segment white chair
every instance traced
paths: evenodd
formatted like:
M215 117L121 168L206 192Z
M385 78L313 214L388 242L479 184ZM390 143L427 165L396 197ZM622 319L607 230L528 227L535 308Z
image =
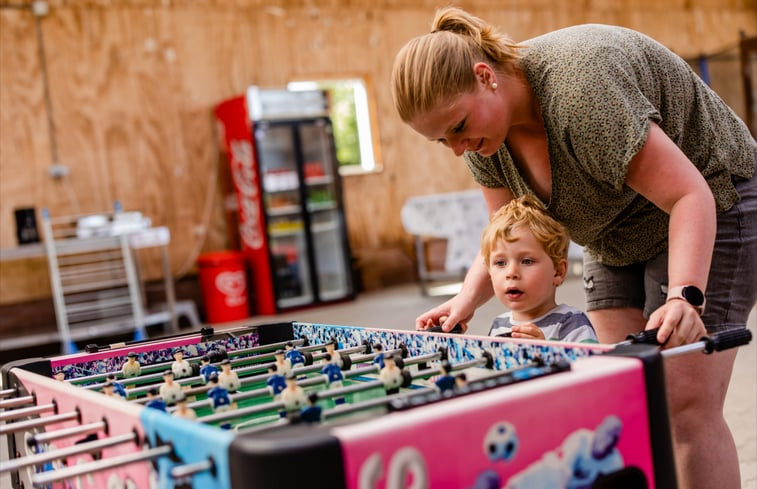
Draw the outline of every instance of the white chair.
M479 249L481 233L488 222L488 213L484 199L480 190L463 191L410 197L401 208L401 218L404 229L413 236L418 262L418 272L421 290L424 295L438 295L432 292L434 282L462 281ZM437 270L430 267L427 252L428 245L438 241L445 241L446 247L443 263ZM449 288L444 288L443 295L454 295Z

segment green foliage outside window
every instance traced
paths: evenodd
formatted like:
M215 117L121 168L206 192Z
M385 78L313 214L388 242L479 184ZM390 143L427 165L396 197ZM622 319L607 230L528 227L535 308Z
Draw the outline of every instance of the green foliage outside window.
M360 146L359 142L354 90L350 82L321 82L318 88L330 91L332 108L330 115L333 126L337 160L340 166L349 165L361 165Z

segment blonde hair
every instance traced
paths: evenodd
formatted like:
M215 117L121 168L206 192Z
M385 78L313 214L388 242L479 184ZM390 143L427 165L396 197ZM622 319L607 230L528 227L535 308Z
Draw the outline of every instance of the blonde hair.
M548 214L545 207L538 199L531 195L525 195L511 201L499 209L491 218L489 223L482 233L481 246L481 253L488 269L491 252L499 241L513 242L517 239L513 235L514 230L521 226L525 226L529 229L557 268L560 261L567 258L570 239L565 227Z
M507 36L482 20L458 8L448 7L437 11L430 33L411 39L396 55L392 73L392 93L396 109L405 124L411 121L419 114L423 114L439 104L463 93L472 91L477 86L473 68L477 62L487 62L496 70L509 74L513 72L513 65L517 62L519 46Z

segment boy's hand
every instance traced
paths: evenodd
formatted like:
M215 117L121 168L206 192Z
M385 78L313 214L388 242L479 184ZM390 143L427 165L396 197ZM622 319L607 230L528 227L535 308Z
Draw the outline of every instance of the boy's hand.
M537 339L544 340L546 339L541 329L537 326L532 323L528 323L520 325L516 325L512 327L511 332L513 338L530 339Z

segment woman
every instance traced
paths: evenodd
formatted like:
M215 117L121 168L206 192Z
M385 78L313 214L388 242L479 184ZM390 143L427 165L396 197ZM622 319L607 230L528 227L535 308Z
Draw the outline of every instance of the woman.
M420 134L463 155L475 181L481 186L490 214L515 197L531 193L541 200L552 216L565 225L574 241L584 246L584 277L588 313L601 342L613 343L644 329L660 328L656 339L670 347L696 341L707 332L744 326L757 294L757 180L754 176L756 143L741 120L703 83L682 59L643 34L619 27L592 25L570 27L517 44L483 21L455 7L438 11L431 33L413 39L398 52L393 71L393 100L402 119ZM722 409L736 351L709 356L689 355L666 361L666 381L680 487L740 488L738 458ZM419 330L443 321L443 330L470 320L476 308L489 300L493 291L480 255L473 263L460 294L416 319Z

